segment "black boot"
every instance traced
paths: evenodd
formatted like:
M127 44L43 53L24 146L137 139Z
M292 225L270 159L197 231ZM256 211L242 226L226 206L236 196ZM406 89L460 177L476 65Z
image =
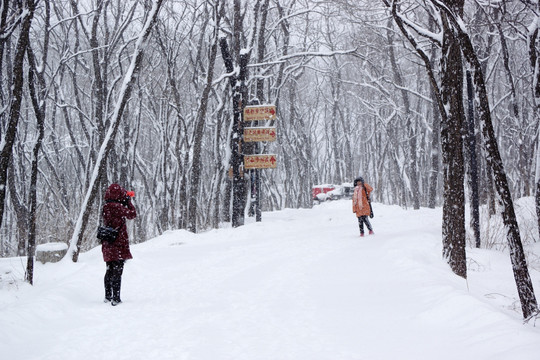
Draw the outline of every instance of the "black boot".
M107 269L104 277L104 281L105 295L104 302L107 303L111 301L112 301L113 296L112 295L112 285L111 281L112 275L112 271L111 267L112 267L108 262L107 264Z
M122 302L120 297L121 281L121 277L119 277L113 281L112 288L112 292L113 294L111 304L113 306L115 306L121 303Z
M121 279L123 271L124 261L115 262L111 269L113 269L111 279L112 294L112 298L111 305L115 306L121 303L120 291L121 289Z

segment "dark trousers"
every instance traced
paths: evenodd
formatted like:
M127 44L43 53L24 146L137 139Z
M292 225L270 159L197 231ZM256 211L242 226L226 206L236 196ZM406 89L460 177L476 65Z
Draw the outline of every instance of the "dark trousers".
M364 223L365 223L369 231L372 231L373 229L371 224L368 218L368 216L361 216L357 218L359 223L360 233L363 234L364 232Z
M112 301L121 302L120 298L121 280L122 275L124 266L124 260L114 261L106 262L106 271L104 279L105 293L105 298Z

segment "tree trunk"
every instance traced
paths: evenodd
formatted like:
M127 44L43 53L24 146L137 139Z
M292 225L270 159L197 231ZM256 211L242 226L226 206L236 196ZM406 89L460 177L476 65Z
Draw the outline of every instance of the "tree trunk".
M38 95L35 84L36 68L33 57L29 48L28 57L30 63L28 81L32 103L37 122L38 136L33 151L33 155L30 178L30 194L29 198L30 202L29 230L29 234L27 250L27 260L26 281L33 285L33 277L34 261L36 242L36 229L37 207L37 182L39 155L44 137L45 112L44 89L43 87Z
M463 143L462 138L464 119L463 96L463 70L461 52L458 41L451 30L448 20L443 18L444 31L442 49L442 96L447 108L447 120L442 122L441 134L444 169L443 241L443 254L453 271L465 279L467 275L465 245L465 211ZM457 10L461 12L463 8L462 4Z
M476 151L475 121L474 118L474 98L472 80L469 70L466 74L467 81L468 105L468 112L469 116L468 123L468 134L467 134L469 154L469 177L471 193L470 196L471 226L473 229L475 240L475 244L476 248L480 248L481 244L480 231L479 195L478 178L478 171Z
M394 82L400 89L401 96L403 101L406 121L405 121L409 139L409 162L408 166L410 181L410 189L412 197L413 207L416 210L420 209L420 195L417 165L417 147L415 130L412 121L413 114L411 110L409 95L407 91L395 56L394 45L390 29L390 19L389 21L389 28L387 31L387 37L389 48L389 52L390 62L392 66Z
M201 98L197 114L196 125L194 136L193 155L192 168L189 199L188 222L188 229L192 232L197 233L197 198L199 193L201 168L201 155L202 141L210 91L212 88L214 69L216 60L220 21L224 6L223 1L219 10L217 3L215 9L215 37L210 50L206 83Z
M533 111L537 122L537 130L540 126L540 59L539 52L537 49L538 45L538 41L540 15L538 15L533 19L533 23L537 25L532 29L529 35L529 56L531 65L533 72L533 77L532 81L534 100L534 107ZM538 234L540 239L540 137L537 136L536 152L535 185L535 205L537 220ZM536 11L540 10L540 3L537 3Z
M430 86L430 97L432 100L432 123L431 154L431 166L429 180L429 188L428 207L433 209L437 206L438 181L440 170L440 138L441 116L438 104L437 103L437 96L435 93L433 86ZM433 67L435 63L436 53L436 44L431 44L431 61L430 65ZM432 25L433 20L430 20L430 24Z
M238 74L231 75L229 78L230 85L233 92L232 98L233 112L233 122L231 140L231 164L233 176L232 182L232 214L231 218L233 227L243 226L244 222L245 194L245 188L243 168L243 111L245 98L243 89L250 55L250 52L241 52L239 62L239 70ZM221 50L226 69L228 73L233 73L234 69L233 60L227 42L226 38L220 38L220 44Z
M9 113L8 125L2 140L2 146L0 149L0 227L2 225L5 203L5 198L7 186L7 172L12 154L13 145L15 141L17 129L20 117L20 112L23 96L24 74L24 59L29 43L29 33L35 9L35 5L34 0L25 0L25 7L26 12L22 21L13 64L13 77L11 93L11 101Z
M429 181L429 192L428 207L434 209L437 204L437 199L438 179L440 170L439 165L440 167L440 129L441 119L434 92L432 88L430 90L431 99L433 100L432 111L432 116L433 118L432 125L431 154L431 165Z

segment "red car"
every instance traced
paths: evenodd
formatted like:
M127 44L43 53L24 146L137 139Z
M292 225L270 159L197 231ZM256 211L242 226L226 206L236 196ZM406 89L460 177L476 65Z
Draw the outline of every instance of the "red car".
M315 185L312 189L312 196L313 200L321 200L319 196L318 198L318 195L323 194L325 194L335 189L335 186L326 184L327 185Z
M352 183L344 183L340 185L324 184L326 185L315 185L312 189L312 198L315 203L317 203L328 200L347 199L351 199L354 189Z

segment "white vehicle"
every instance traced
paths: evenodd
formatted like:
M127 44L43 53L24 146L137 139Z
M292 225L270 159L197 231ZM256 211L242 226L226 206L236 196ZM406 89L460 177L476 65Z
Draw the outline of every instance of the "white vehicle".
M352 197L354 189L352 183L344 183L340 185L331 185L327 184L323 185L317 185L313 187L313 199L316 205L317 204L328 200L347 199L353 198Z

